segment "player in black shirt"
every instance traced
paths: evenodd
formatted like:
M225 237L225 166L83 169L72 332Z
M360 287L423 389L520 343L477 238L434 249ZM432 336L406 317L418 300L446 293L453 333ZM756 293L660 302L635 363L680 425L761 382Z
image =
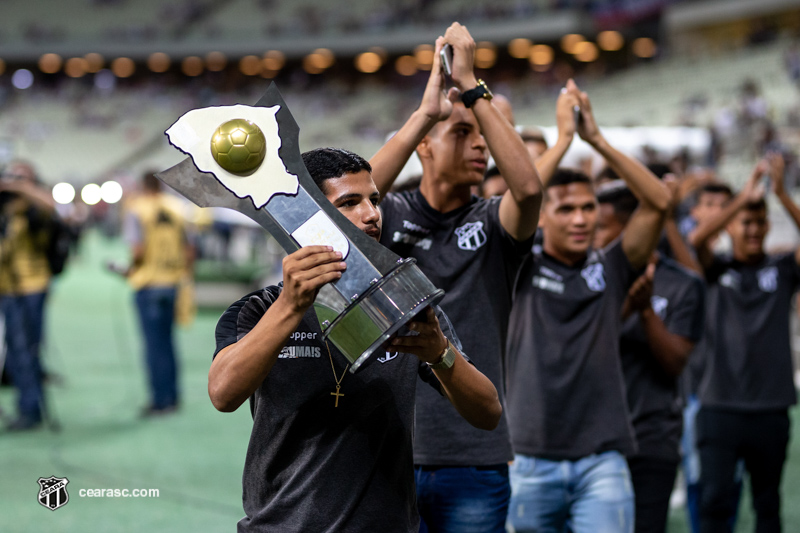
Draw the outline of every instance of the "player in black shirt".
M767 206L759 180L769 170L775 194L799 228L800 210L783 187L783 158L778 154L771 154L759 164L743 189L719 214L699 225L694 236L708 286L708 308L706 324L707 357L699 391L701 406L697 421L702 486L700 518L702 533L731 531L729 519L736 501L735 471L737 462L742 458L750 477L753 503L757 518L756 530L760 532L780 531L780 485L789 437L788 408L796 403L790 344L789 319L793 295L800 285L800 248L791 253L765 254L764 241L769 229ZM725 227L734 245L731 255L713 255L708 246L708 238Z
M514 277L523 257L528 254L537 224L542 192L536 169L519 134L491 102L484 86L479 84L473 70L474 41L464 27L455 22L436 43L433 67L421 106L391 140L372 159L376 184L384 197L381 202L385 226L381 243L400 255L414 257L425 274L447 293L440 305L457 327L466 352L492 381L503 398L502 365ZM478 431L466 424L450 405L427 387L418 387L414 450L420 513L425 524L432 531L504 533L509 498L508 463L513 457L506 418L491 432ZM482 182L490 151L510 190L501 197L486 200L471 195L470 188ZM396 194L386 192L415 149L422 163L423 175L419 189ZM466 99L457 103L458 90L451 88L446 99L438 54L445 42L453 47L452 81ZM484 96L471 100L467 96L480 93Z
M657 244L670 196L666 186L642 165L610 146L597 127L587 95L570 79L566 91L581 109L578 134L601 154L641 202L622 237L603 249L595 250L590 247L597 220L597 202L590 178L576 171L559 170L545 183L546 197L541 216L543 242L523 264L518 277L510 321L506 372L508 386L507 408L515 457L511 470L512 495L508 520L515 532L569 530L574 532L633 531L633 499L628 468L623 455L635 452L635 443L629 418L619 353L620 311L638 270L645 266Z
M635 494L635 533L665 532L670 497L680 459L679 449L682 427L681 399L678 380L696 343L702 335L704 313L705 291L703 281L696 275L672 260L654 251L644 274L633 283L622 311L623 324L620 348L629 409L638 447L637 453L627 457ZM598 189L598 225L593 246L599 250L608 245L622 233L638 203L622 181L608 183Z
M425 322L412 322L409 327L419 335L394 339L393 345L399 353L388 353L356 374L349 373L345 358L324 340L312 304L320 287L339 278L346 265L340 254L325 246L307 246L286 257L283 263L284 284L251 293L232 305L219 321L216 333L217 346L209 374L209 396L218 411L233 411L249 398L254 422L243 475L243 499L246 516L238 523L238 531L361 533L387 532L416 533L420 525L415 503L412 440L415 389L418 375L444 395L464 418L477 427L490 430L498 424L502 409L494 385L460 354L459 343L445 316L427 309ZM305 166L327 197L356 227L377 239L381 229L377 190L371 178L368 162L345 150L321 149L303 154ZM448 349L455 351L455 359L448 368L430 367L441 363Z

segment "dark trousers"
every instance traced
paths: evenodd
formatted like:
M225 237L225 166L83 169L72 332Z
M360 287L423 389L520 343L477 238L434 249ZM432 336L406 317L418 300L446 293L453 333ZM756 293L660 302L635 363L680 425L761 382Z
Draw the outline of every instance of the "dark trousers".
M700 517L702 533L722 533L731 531L730 518L734 513L733 504L737 501L736 476L736 464L742 458L750 477L753 505L756 515L756 533L781 532L780 507L780 486L789 438L790 423L787 410L752 412L729 411L702 407L699 413L697 423L701 473L701 502Z
M635 533L665 533L670 498L674 485L679 461L658 458L644 457L630 457L628 461L635 497Z
M37 422L41 419L42 411L42 391L41 374L37 359L32 352L27 333L30 329L26 323L25 296L5 296L0 298L0 307L5 320L5 338L7 350L5 366L12 381L19 393L18 402L19 417L28 421Z
M173 341L173 329L175 308L176 290L173 286L161 288L145 288L136 292L135 299L144 336L147 367L152 396L151 407L160 409L176 405L178 400L177 377L177 365Z
M419 513L421 518L420 533L504 533L510 495L508 465L497 465L486 467L438 467L415 466L415 478Z

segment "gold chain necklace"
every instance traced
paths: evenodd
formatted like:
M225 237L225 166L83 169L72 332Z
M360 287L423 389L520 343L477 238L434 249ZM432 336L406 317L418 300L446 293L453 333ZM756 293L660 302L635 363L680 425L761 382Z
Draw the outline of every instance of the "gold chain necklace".
M325 342L326 346L329 356L333 373L334 379L336 383L336 391L329 393L335 396L335 407L338 407L339 397L345 395L342 393L340 393L341 383L343 380L350 365L348 364L344 370L342 376L337 379L332 357L330 349L326 340Z

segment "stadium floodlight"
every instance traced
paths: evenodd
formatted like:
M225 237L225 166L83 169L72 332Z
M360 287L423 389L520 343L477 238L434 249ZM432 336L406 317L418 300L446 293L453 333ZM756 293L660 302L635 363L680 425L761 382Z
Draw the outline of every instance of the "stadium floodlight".
M97 89L104 90L110 90L114 88L116 84L116 78L110 70L106 69L102 69L96 73L94 77L94 84Z
M104 65L105 61L102 55L98 53L92 53L85 54L84 59L88 62L88 67L87 72L91 73L95 73L102 69Z
M111 66L111 70L115 76L122 78L126 78L132 76L135 71L135 65L132 59L125 57L120 57L113 60Z
M428 44L421 44L414 49L414 56L416 60L417 66L420 70L431 70L433 62L434 51L434 47Z
M247 76L254 76L260 74L262 70L262 64L260 58L254 55L249 55L242 57L239 63L239 68L242 73Z
M74 57L67 60L64 70L67 76L74 78L79 78L85 75L89 69L89 63L84 57Z
M205 60L206 66L208 70L214 72L218 72L224 70L227 65L227 57L221 52L217 51L213 51L206 54Z
M356 56L354 63L357 70L363 73L373 73L378 71L382 67L383 62L380 56L374 52L365 52Z
M508 51L511 56L515 58L521 59L525 59L529 57L530 52L532 44L531 40L524 38L516 38L509 42L508 47Z
M90 206L96 205L102 199L102 195L100 186L94 183L89 183L82 188L81 193L81 198L83 202Z
M550 46L542 44L531 46L530 51L529 60L532 65L539 66L544 66L549 65L553 62L554 56L554 51Z
M187 56L182 62L181 69L184 75L191 77L195 77L200 75L203 73L204 67L203 61L200 57L196 56Z
M408 55L404 55L397 58L395 62L395 68L397 72L401 75L406 76L411 76L417 73L417 62L414 56Z
M57 54L53 53L46 53L41 56L38 62L39 69L44 73L48 74L52 74L56 73L60 70L63 63L62 57Z
M641 58L650 58L656 55L657 51L657 45L653 39L645 37L635 39L632 45L632 49L635 55Z
M578 34L569 34L562 37L560 44L563 51L570 54L575 54L576 52L575 47L580 43L585 41L585 36Z
M55 185L52 190L52 195L54 200L58 203L63 205L68 204L74 200L75 196L75 191L74 187L70 183L62 182Z
M17 69L12 76L12 84L15 88L20 89L27 89L32 86L34 81L34 77L31 71L27 69Z
M618 51L624 46L624 39L621 33L617 31L609 30L598 33L597 40L598 46L605 51Z
M170 57L166 53L160 52L155 52L149 55L147 62L147 65L150 70L155 73L161 73L165 72L169 69L171 62Z
M103 183L104 184L100 187L101 199L108 204L114 204L120 201L123 195L123 190L121 185L115 181L111 180Z

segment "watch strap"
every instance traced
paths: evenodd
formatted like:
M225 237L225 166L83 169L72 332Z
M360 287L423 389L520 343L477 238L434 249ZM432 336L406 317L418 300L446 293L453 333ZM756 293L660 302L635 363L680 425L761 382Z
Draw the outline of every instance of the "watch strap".
M492 99L493 95L484 81L479 79L476 87L462 93L461 98L462 102L467 108L471 108L474 103L481 98Z
M436 370L443 370L451 368L454 364L455 360L455 352L451 343L448 339L447 341L447 345L444 351L436 363L427 363L431 369Z

